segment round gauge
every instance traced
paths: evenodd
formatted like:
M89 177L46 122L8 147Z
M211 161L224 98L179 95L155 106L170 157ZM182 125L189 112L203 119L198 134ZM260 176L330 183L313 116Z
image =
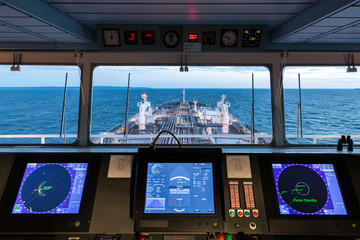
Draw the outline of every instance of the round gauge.
M226 30L228 31L223 31L221 38L222 45L228 47L232 47L236 46L237 40L237 35L235 31L231 30Z
M215 32L203 32L203 45L215 45Z
M261 30L253 29L249 29L251 30L244 30L243 47L259 47L260 45Z
M163 171L163 166L160 164L156 164L152 166L151 170L152 174L156 175L160 175Z
M178 45L179 41L179 37L177 33L173 31L170 31L166 33L163 38L164 43L167 47L172 48L176 47Z

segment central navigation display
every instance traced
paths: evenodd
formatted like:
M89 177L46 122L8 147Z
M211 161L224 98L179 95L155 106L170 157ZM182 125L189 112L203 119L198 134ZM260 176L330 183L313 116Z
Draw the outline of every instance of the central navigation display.
M212 163L167 163L163 162L159 163L149 162L147 169L146 195L144 213L161 214L215 214L214 194L213 173L213 168Z
M333 164L294 164L274 163L272 166L275 182L280 213L282 215L347 215L347 213L334 166Z

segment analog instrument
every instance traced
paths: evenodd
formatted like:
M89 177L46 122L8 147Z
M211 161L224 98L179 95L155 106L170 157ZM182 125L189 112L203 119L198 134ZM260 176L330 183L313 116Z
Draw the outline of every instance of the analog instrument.
M152 166L151 170L152 174L156 175L160 175L163 171L163 166L160 164L156 164Z
M103 29L103 35L104 45L107 46L120 46L120 42L119 31L118 29Z
M214 32L203 32L203 45L215 45L215 39L216 33Z
M222 31L221 40L221 45L227 47L236 47L237 41L237 31L235 30L224 30Z
M176 47L179 43L179 37L177 33L173 31L170 31L166 33L165 34L163 38L164 43L167 47L172 48Z
M247 30L244 30L243 45L243 47L259 47L260 45L261 30L257 29L251 29Z

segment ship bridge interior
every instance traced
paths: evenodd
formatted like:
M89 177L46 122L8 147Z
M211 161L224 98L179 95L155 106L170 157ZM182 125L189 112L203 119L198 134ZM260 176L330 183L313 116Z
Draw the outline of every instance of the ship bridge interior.
M195 0L0 0L0 240L267 240L333 239L360 240L360 90L360 0Z

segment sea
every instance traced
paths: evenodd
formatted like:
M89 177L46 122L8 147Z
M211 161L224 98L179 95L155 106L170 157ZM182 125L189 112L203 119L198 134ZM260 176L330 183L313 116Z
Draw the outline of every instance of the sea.
M59 137L60 133L63 104L64 89L59 87L1 87L0 92L1 99L0 110L0 135L18 135L14 138L0 138L0 144L40 144L40 137L26 138L19 135L57 135L59 136L44 139L46 144L59 144L64 143L64 139ZM355 89L301 89L302 135L360 135L360 91ZM106 131L118 124L125 122L127 89L123 87L94 87L93 92L91 120L91 134L98 134ZM207 89L185 89L185 100L191 102L195 100L199 103L215 107L222 95L226 94L226 101L230 103L229 112L244 123L251 125L252 89ZM129 117L135 115L139 109L137 103L142 101L141 95L145 93L153 107L166 103L183 101L183 89L130 88L129 97ZM284 89L285 127L288 142L295 144L299 141L300 144L314 144L313 138L296 138L297 134L299 114L299 89ZM272 135L272 119L270 89L254 89L254 128L263 133ZM78 127L78 118L80 89L76 87L68 87L66 97L66 143L71 143L75 141ZM316 144L336 144L338 139L334 138L318 138ZM354 138L354 142L358 144L359 140Z

